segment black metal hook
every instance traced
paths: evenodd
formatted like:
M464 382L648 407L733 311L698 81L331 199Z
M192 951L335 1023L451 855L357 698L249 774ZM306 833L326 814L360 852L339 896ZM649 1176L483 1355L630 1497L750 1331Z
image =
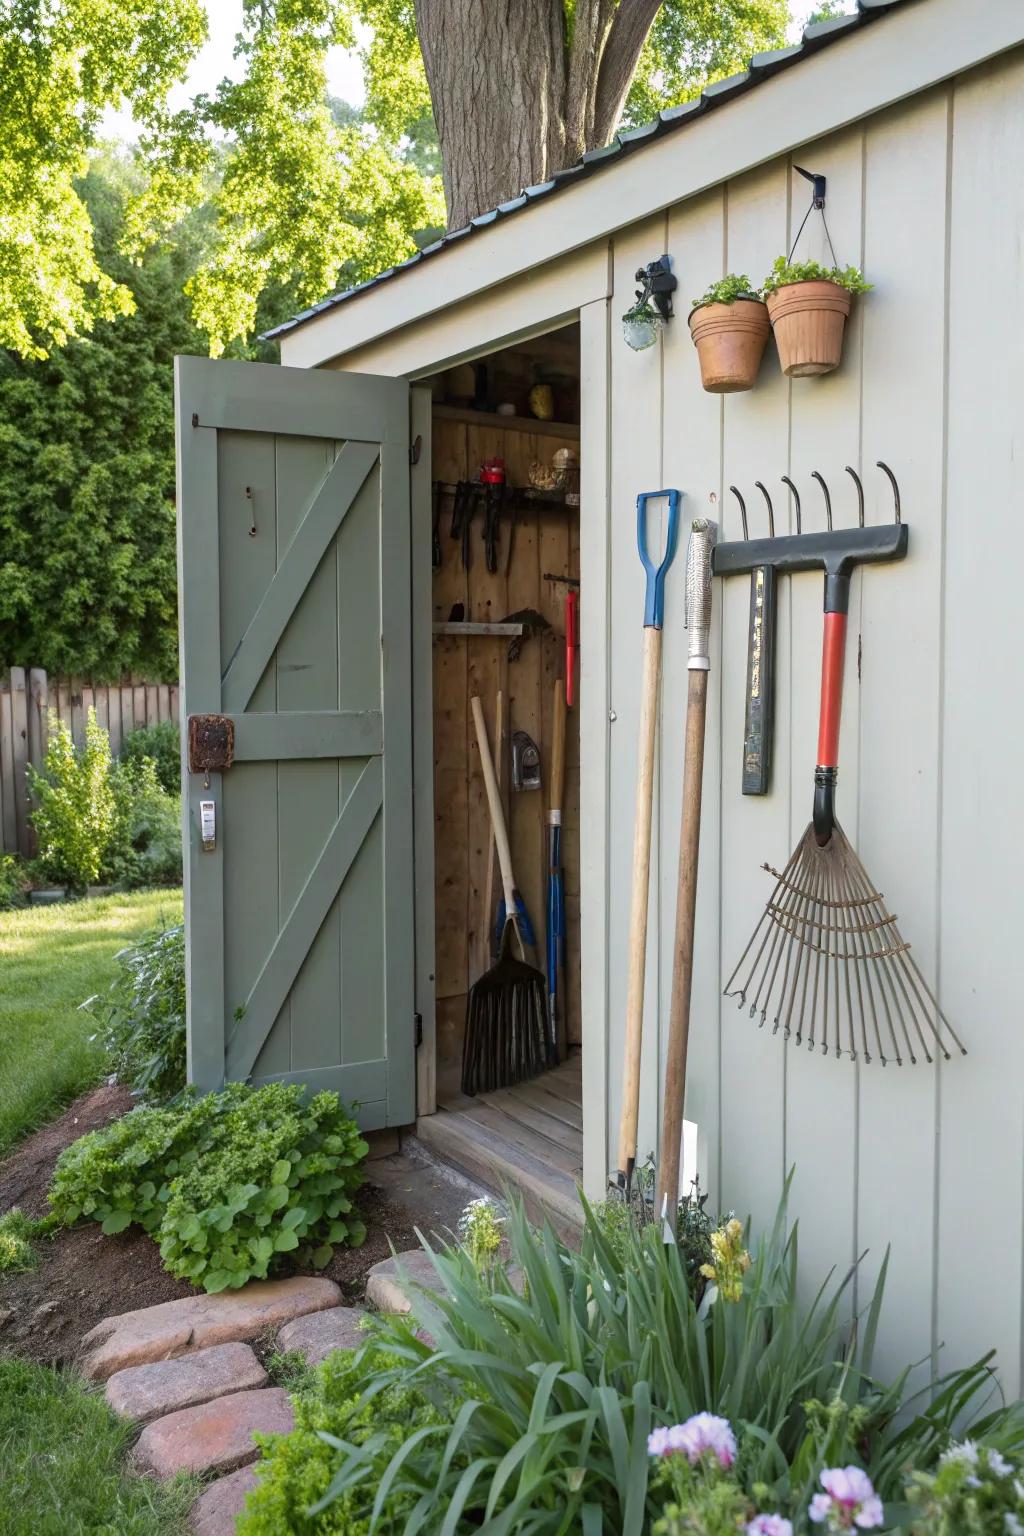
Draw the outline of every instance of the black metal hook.
M810 172L794 163L793 169L804 178L812 184L812 195L813 201L812 206L817 209L823 209L825 204L827 177L822 174Z
M812 478L816 479L821 486L824 495L826 510L827 528L830 532L833 527L832 510L831 499L829 490L824 478L818 471L814 470L812 472Z
M798 489L792 480L787 474L781 477L781 482L788 487L792 494L795 506L796 527L796 531L798 535L802 533L801 514L801 501Z
M858 499L858 525L862 528L865 524L864 506L865 508L863 486L859 476L855 470L848 464L844 469L852 478L856 487Z
M760 490L765 500L767 505L769 524L769 537L775 538L774 512L772 502L768 491L764 484L760 481L755 481L756 488Z
M743 538L745 541L749 539L747 512L744 499L738 488L734 485L730 485L729 490L736 498L739 504L742 524Z
M876 461L876 465L885 473L889 480L893 490L895 507L895 520L896 524L901 524L901 504L899 487L895 476L887 464L882 461Z

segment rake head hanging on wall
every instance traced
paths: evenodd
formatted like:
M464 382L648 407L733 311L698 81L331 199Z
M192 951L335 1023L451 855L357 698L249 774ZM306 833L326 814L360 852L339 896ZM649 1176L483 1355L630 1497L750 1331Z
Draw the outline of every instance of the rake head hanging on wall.
M720 575L773 568L774 572L823 568L825 573L824 629L819 733L812 819L784 869L762 865L777 881L760 921L724 990L764 1026L771 1017L774 1032L798 1045L867 1062L933 1062L933 1050L950 1060L951 1048L966 1054L918 967L898 927L835 816L841 696L851 575L856 564L904 558L909 532L902 522L898 486L889 467L878 461L894 489L894 523L866 528L862 485L855 471L848 467L858 492L858 528L833 530L831 496L822 475L813 472L825 495L826 531L717 545L713 568ZM801 529L801 508L796 496L797 527Z

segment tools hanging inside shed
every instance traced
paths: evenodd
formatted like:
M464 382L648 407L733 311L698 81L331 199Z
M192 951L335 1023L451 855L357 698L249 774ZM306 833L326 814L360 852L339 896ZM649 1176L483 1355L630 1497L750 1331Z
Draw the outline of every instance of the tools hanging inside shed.
M511 745L512 763L512 787L517 792L539 790L541 786L541 772L540 753L535 741L525 731L517 730L512 733Z
M546 489L514 484L509 466L524 465L517 439L488 436L500 452L484 458L476 479L434 483L432 557L436 575L434 635L442 642L465 638L467 662L437 653L452 723L465 716L457 678L463 673L468 703L478 696L495 735L487 748L500 803L502 778L508 794L502 809L506 842L521 881L511 912L498 875L498 823L490 813L486 847L480 842L478 773L487 778L481 738L473 727L471 738L481 744L469 757L469 888L468 980L473 992L467 1008L461 1081L464 1092L473 1094L508 1085L558 1062L570 1038L570 1004L578 1010L578 919L575 892L567 912L564 868L566 697L573 689L579 640L579 577L569 574L575 546L569 532L580 514L560 483ZM533 1000L528 979L509 965L513 959L540 974L544 982L543 1051L520 1032ZM571 865L576 863L576 795L571 794ZM554 453L578 464L577 454L558 448ZM541 549L551 570L538 569ZM457 466L460 457L449 450L449 462ZM517 514L522 538L514 537Z

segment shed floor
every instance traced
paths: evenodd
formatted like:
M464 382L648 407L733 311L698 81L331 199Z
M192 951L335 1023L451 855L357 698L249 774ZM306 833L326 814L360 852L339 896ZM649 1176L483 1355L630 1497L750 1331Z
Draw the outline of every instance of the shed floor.
M548 1217L569 1238L579 1231L582 1216L576 1188L582 1180L582 1099L580 1050L572 1047L567 1060L547 1073L514 1087L470 1097L453 1088L439 1087L437 1114L419 1118L416 1134L433 1152L503 1195L507 1190L521 1195L532 1218Z

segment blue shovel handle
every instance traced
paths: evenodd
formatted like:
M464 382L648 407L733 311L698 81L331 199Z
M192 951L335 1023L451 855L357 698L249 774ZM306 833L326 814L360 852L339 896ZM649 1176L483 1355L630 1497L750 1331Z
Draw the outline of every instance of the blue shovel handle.
M639 554L647 576L643 627L661 628L663 624L665 576L674 556L677 539L681 493L674 488L659 491L640 493L637 497L637 539ZM647 505L650 500L667 497L669 505L668 527L664 554L660 564L655 566L647 551Z

